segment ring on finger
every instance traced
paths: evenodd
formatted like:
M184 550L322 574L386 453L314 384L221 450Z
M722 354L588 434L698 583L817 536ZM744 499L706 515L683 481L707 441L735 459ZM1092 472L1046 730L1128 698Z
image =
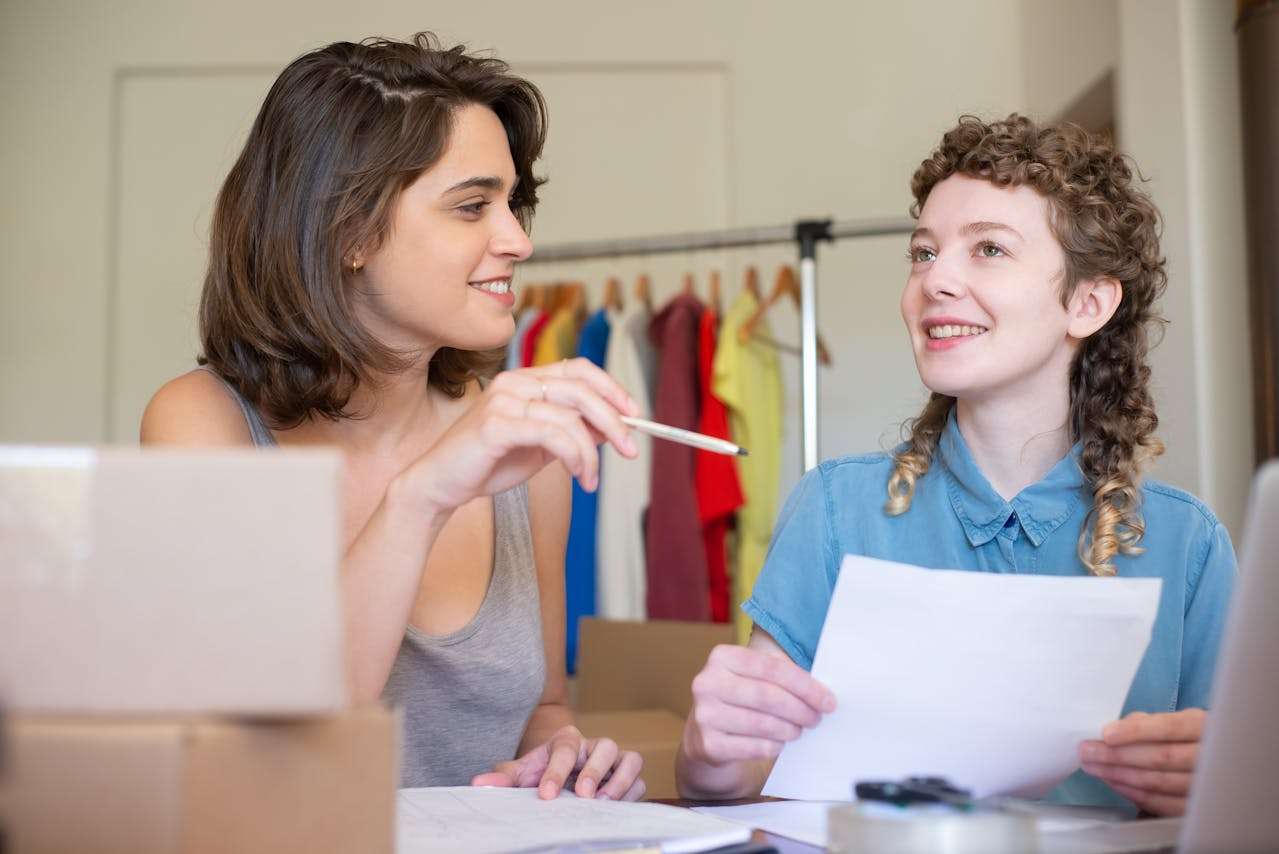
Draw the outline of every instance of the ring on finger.
M546 383L542 383L540 387L541 395L541 400L545 402L548 398L548 391Z

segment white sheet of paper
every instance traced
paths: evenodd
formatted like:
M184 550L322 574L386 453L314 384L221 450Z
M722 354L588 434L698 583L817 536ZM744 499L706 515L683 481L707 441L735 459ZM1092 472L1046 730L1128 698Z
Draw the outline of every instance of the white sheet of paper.
M981 798L993 794L1041 795L1078 768L1078 742L1099 736L1102 726L1117 718L1150 639L1162 583L1160 579L1067 577L927 569L847 554L844 559L819 642L812 673L837 695L838 709L784 748L763 791L765 795L808 800L850 800L855 780L894 780L913 775L943 776Z
M671 805L580 799L568 792L551 801L540 801L535 789L458 787L400 789L397 800L397 854L496 854L500 852L524 852L579 845L611 841L631 847L659 847L664 854L698 852L748 841L749 828Z
M773 801L750 804L716 807L693 807L697 812L823 848L827 845L827 812L836 802L798 801Z

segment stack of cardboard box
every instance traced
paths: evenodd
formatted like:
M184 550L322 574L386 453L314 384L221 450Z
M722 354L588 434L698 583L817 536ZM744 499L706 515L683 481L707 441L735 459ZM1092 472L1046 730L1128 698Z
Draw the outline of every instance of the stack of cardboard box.
M11 854L106 852L141 854L393 852L399 720L380 706L351 708L346 691L339 586L338 458L335 454L0 448L0 700L3 705L3 840Z
M643 756L647 799L678 798L674 774L675 758L691 702L691 684L715 645L734 643L733 625L668 621L610 621L584 617L579 624L579 652L574 701L579 729L588 737L609 736L624 750L635 750Z

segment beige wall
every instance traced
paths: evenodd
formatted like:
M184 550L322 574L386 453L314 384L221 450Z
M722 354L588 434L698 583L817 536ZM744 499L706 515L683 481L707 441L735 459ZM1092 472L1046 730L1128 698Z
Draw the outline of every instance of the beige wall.
M128 441L146 389L185 364L211 197L272 74L300 52L331 40L377 33L402 37L421 27L496 52L547 89L552 123L545 168L551 180L533 237L543 242L739 225L779 225L803 216L881 217L905 214L909 173L959 113L1051 115L1122 55L1131 81L1163 77L1157 47L1112 24L1116 3L992 0L974 3L705 2L428 4L391 0L360 9L338 1L200 4L152 1L106 4L32 0L0 6L0 116L0 181L6 190L0 236L0 441ZM827 456L882 447L895 441L897 424L923 400L895 307L905 272L903 238L882 238L821 248L820 324L836 363L823 373L821 451ZM1172 368L1199 377L1195 400L1171 413L1167 477L1230 505L1242 484L1236 459L1221 467L1210 437L1235 429L1229 409L1209 418L1199 399L1226 393L1218 402L1235 408L1240 393L1213 389L1234 365L1239 334L1228 306L1200 326L1185 321L1171 329L1163 351ZM576 266L570 271L596 282L604 274L650 271L661 295L675 289L680 272L723 268L731 297L743 263L757 263L766 273L794 253L781 249ZM1182 164L1159 175L1155 197L1183 219L1189 199L1219 186L1212 172L1190 170ZM1198 76L1199 88L1162 87L1161 95L1181 100L1182 124L1158 131L1185 135L1184 123L1208 122L1219 77ZM1189 278L1223 260L1206 250L1213 219L1184 227L1202 238L1205 252L1179 275ZM799 476L798 423L790 418L782 488ZM1168 37L1192 56L1219 57L1221 39L1185 42L1176 26ZM777 315L777 337L799 337L794 315ZM1123 20L1167 12L1120 3ZM1191 135L1182 148L1215 144L1207 135ZM1213 16L1185 2L1173 15ZM1216 192L1217 205L1230 206L1229 188ZM1075 49L1052 34L1077 33ZM1231 472L1212 485L1204 472ZM797 378L789 386L798 410Z
M1119 62L1118 0L1025 0L1023 4L1021 43L1026 108L1037 116L1050 119L1060 116L1084 92L1108 72L1115 69Z
M1170 450L1157 466L1157 475L1197 493L1215 509L1238 541L1252 465L1252 431L1238 93L1232 4L1227 0L1164 2L1160 0L1120 0L1118 103L1120 137L1149 181L1148 188L1164 217L1163 247L1168 259L1169 287L1163 304L1169 323L1165 340L1153 352L1154 381L1162 434Z

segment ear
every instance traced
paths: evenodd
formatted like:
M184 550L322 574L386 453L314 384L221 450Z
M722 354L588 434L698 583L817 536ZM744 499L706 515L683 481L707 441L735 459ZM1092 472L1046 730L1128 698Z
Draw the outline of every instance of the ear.
M1117 310L1123 298L1122 286L1117 279L1110 277L1082 280L1076 285L1068 306L1069 321L1068 334L1077 339L1087 338L1104 327Z
M343 259L343 265L346 272L352 273L356 273L364 267L367 260L366 254L358 247L351 250Z

